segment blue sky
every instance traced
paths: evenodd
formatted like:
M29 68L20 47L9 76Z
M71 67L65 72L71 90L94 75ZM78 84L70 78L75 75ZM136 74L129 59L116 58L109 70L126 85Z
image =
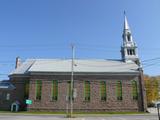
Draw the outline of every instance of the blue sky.
M122 37L123 23L124 19L123 12L125 9L127 16L128 20L134 39L138 46L139 55L142 61L148 59L160 57L160 46L159 48L160 41L159 37L160 33L160 6L160 0L88 0L0 0L0 42L1 40L0 49L1 58L0 63L0 79L6 79L8 73L14 69L16 56L20 56L24 60L28 58L71 58L71 49L70 44L74 43L76 47L76 58L86 58L109 59L121 59L120 48L122 41ZM144 68L144 73L151 75L160 75L160 60L152 61L151 62L152 65ZM146 63L149 65L151 63Z

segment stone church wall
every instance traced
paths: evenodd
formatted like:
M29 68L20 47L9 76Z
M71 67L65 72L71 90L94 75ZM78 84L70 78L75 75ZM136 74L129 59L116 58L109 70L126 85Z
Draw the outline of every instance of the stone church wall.
M140 100L133 100L132 93L131 79L132 80L136 80L138 84L139 77L137 76L132 75L130 76L78 76L74 77L74 87L76 88L77 92L77 96L74 100L73 104L74 108L74 111L139 111L140 109L138 105L139 101ZM71 80L70 79L70 76L65 76L61 75L63 76L32 76L30 79L30 90L29 99L33 100L33 105L29 105L29 109L33 111L38 111L36 110L43 111L65 111L66 109L67 103L66 99L67 91L67 81ZM58 80L58 99L57 101L53 101L51 100L51 96L52 80ZM91 97L90 101L85 101L84 98L84 82L85 80L90 81ZM42 96L41 100L35 100L35 94L36 88L35 81L37 80L42 80ZM107 99L106 101L101 101L100 92L100 81L106 81L106 85ZM123 99L121 100L117 100L116 93L116 82L118 81L122 81L122 93ZM139 90L138 88L138 93L140 93ZM67 104L70 106L70 103Z

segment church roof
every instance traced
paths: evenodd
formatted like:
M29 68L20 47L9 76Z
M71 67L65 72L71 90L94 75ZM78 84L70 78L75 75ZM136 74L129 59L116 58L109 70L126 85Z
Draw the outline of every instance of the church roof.
M74 72L81 73L123 73L121 72L128 73L133 73L138 72L138 65L131 61L126 63L120 60L114 60L96 59L75 59L74 62ZM56 72L62 73L71 72L71 66L72 62L71 59L28 59L19 67L11 72L10 75L19 74L36 73L34 72L47 73L58 73Z

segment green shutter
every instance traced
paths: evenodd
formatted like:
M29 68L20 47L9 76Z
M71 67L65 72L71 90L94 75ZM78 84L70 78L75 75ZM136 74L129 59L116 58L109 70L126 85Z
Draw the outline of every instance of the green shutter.
M53 80L52 83L52 99L53 101L57 101L58 99L58 80Z
M90 101L90 82L89 81L85 81L84 84L84 95L85 101Z
M106 101L106 82L105 81L101 81L100 84L100 93L101 99L102 101Z
M134 81L132 81L132 95L134 100L137 100L138 98L138 92L137 87L137 83L134 79Z
M70 100L71 96L71 81L68 81L68 92L67 90L68 95L66 96L68 96L68 100Z
M42 88L42 81L38 80L36 80L36 100L41 100Z
M69 102L71 98L71 81L68 81L67 84L67 95ZM74 100L73 97L72 95L72 100Z
M121 81L117 81L117 85L116 88L117 88L116 92L117 96L117 100L122 100L122 82Z
M25 81L25 87L24 94L24 98L27 99L29 98L29 80Z

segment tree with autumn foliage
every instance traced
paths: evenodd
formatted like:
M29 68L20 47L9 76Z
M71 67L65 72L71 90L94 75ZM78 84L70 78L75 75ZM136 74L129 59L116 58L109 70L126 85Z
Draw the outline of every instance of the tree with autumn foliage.
M159 96L159 87L160 77L151 77L147 75L145 75L144 78L146 91L147 103L148 106L152 106L154 102L154 101L158 101L160 97Z

